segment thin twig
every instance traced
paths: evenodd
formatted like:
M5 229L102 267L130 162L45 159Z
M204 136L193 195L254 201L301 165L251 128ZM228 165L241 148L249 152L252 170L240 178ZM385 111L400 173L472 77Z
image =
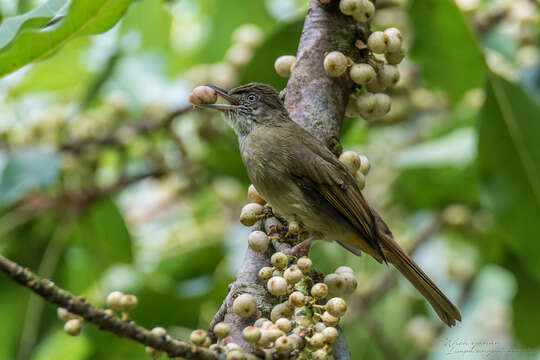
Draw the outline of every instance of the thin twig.
M98 199L115 193L141 180L148 178L159 178L173 170L167 169L157 169L132 176L128 176L122 175L112 184L105 187L101 187L93 186L81 189L77 191L66 191L56 195L40 194L31 194L16 203L13 207L20 211L33 213L46 211L62 205L68 205L73 206L79 210L83 210L94 201Z
M9 278L30 289L46 300L66 309L72 313L80 316L85 320L96 325L101 329L112 332L121 337L129 338L137 342L165 352L171 357L184 357L190 359L217 360L218 356L205 348L196 346L167 336L163 337L155 335L150 331L138 325L131 320L123 320L117 317L106 314L104 310L90 305L84 297L77 297L55 285L52 281L42 278L16 263L0 255L0 270L6 274Z
M122 146L131 138L137 135L147 134L153 131L164 128L168 128L174 119L178 116L187 113L193 108L192 105L185 105L172 111L159 120L149 118L141 121L132 122L122 126L110 134L100 137L92 137L66 143L60 146L59 151L72 152L76 154L80 154L88 148L92 146Z

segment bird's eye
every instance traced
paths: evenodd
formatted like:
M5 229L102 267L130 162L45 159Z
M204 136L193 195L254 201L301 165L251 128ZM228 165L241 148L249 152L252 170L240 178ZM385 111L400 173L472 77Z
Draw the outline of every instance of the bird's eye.
M257 98L255 94L250 94L247 96L247 100L251 102L255 102Z

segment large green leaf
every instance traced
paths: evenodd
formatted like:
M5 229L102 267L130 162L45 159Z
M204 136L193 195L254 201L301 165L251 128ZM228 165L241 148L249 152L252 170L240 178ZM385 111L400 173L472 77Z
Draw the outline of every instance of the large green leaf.
M257 82L261 82L269 84L273 86L277 89L283 89L287 83L287 79L279 77L274 70L274 62L279 56L286 55L295 55L303 26L303 19L289 23L283 24L277 30L267 37L266 41L257 50L253 58L243 71L241 78L240 83Z
M485 71L484 62L477 42L463 15L457 7L453 0L412 0L409 10L409 14L414 31L414 37L411 50L411 56L420 64L423 77L429 87L443 89L452 101L457 102L468 90L483 86Z
M16 70L29 63L41 60L53 54L69 41L79 35L100 33L112 27L120 18L130 4L130 0L95 0L91 1L75 0L71 5L68 13L58 26L44 31L23 31L13 40L11 45L0 51L0 76Z
M496 217L497 233L506 241L506 245L516 253L540 280L540 263L538 259L540 248L538 229L538 221L540 217L540 117L540 106L519 86L490 73L488 80L486 101L484 105L478 130L479 134L479 162L486 198L486 205L490 207Z
M141 44L140 51L148 51L149 48L167 50L170 45L170 37L172 18L171 13L167 10L163 1L159 0L142 0L132 4L129 11L123 19L121 24L122 32L125 33L135 31L140 34Z
M7 45L17 34L17 33L22 27L26 28L32 26L43 26L61 9L68 3L68 0L49 0L40 6L26 13L8 18L3 20L0 29L0 49Z
M538 290L540 287L540 281L529 274L518 259L511 267L516 277L518 285L518 290L513 300L513 322L515 329L516 335L524 347L533 348L540 346L540 338L538 335L538 325L540 322L540 308L538 305Z
M70 243L66 250L59 276L59 283L75 293L80 294L87 290L98 280L109 267L118 263L130 263L132 259L132 248L131 238L123 218L114 202L108 197L95 203L79 218L72 224Z
M103 263L105 265L110 265L116 262L131 262L132 258L131 238L123 218L114 202L110 198L106 198L92 205L86 214L78 220L74 227L74 235L81 245L89 251L91 256L100 258L95 260Z
M59 159L58 154L38 148L26 148L14 152L8 155L7 161L3 169L0 169L0 206L4 205L17 200L29 190L49 185L56 181L59 170Z
M52 332L45 337L33 355L31 359L34 360L60 359L67 360L83 360L89 358L92 351L93 344L84 334L75 338L71 337L65 333L65 331L59 329Z
M476 170L471 166L462 167L456 166L446 166L442 165L437 167L422 167L408 168L400 172L396 179L392 185L392 196L395 202L404 204L411 209L437 209L456 202L476 205L478 197L476 175ZM369 186L369 176L366 184Z

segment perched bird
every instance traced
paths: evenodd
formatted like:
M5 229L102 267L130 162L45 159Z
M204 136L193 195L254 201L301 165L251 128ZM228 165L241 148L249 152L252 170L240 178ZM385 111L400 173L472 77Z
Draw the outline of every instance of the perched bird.
M307 240L318 239L338 242L348 250L358 255L365 252L381 263L391 263L411 282L430 303L442 321L452 327L461 317L460 312L424 272L404 251L393 238L392 233L377 212L368 205L353 177L344 165L317 139L291 119L278 93L270 86L259 83L251 83L227 91L210 86L230 104L201 104L202 107L220 110L224 113L229 124L237 134L243 162L249 177L257 190L273 209L287 220L300 222L313 235Z

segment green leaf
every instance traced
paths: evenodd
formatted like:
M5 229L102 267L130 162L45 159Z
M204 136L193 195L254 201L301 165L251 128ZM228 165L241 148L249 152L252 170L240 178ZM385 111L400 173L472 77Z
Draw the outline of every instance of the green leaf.
M29 63L41 60L53 54L69 41L79 35L101 33L113 26L120 18L130 4L130 0L97 0L91 1L75 0L71 5L67 15L57 27L43 31L24 31L13 41L12 45L0 51L0 76L16 70Z
M285 88L287 83L287 79L279 77L274 70L274 62L279 56L286 55L295 55L303 26L303 19L284 24L278 28L275 32L268 36L264 43L258 48L249 64L245 68L242 73L240 83L257 82L262 82L273 86L279 90Z
M183 280L212 273L223 259L224 255L222 246L218 243L209 243L182 251L181 253L168 256L159 262L156 272L160 274L165 274L177 281Z
M96 202L79 218L71 226L70 243L66 249L62 265L59 272L58 283L62 286L77 294L85 292L99 280L105 271L115 264L122 263L130 263L132 259L131 237L127 229L123 218L114 202L109 197Z
M414 32L414 37L411 50L411 57L419 63L424 78L428 86L444 90L453 102L457 102L468 90L481 87L484 81L485 69L484 62L476 39L465 19L453 0L412 0L409 13Z
M476 205L478 201L478 195L476 171L473 166L459 167L461 166L445 166L441 165L436 167L422 167L408 168L401 172L392 185L392 195L395 202L404 204L411 209L423 209L427 208L436 209L455 202Z
M2 273L0 283L0 291L2 295L0 298L0 317L2 320L2 329L0 332L0 359L11 359L15 358L15 354L22 329L25 315L27 302L30 295L29 291L15 283L6 279Z
M80 360L87 359L91 355L93 346L91 341L86 336L82 335L78 336L75 338L68 335L62 330L59 329L48 335L39 345L36 352L31 359L34 360L60 359L67 360Z
M128 263L132 261L131 237L129 233L123 218L114 202L109 197L93 204L86 214L81 217L74 226L73 235L76 240L95 258L94 260L104 266L108 266L118 262Z
M50 185L56 181L59 171L60 161L57 154L52 152L37 148L26 148L14 152L8 155L7 161L2 169L0 169L0 206L5 205L17 200L21 197L29 190Z
M16 36L18 31L23 28L27 28L31 26L39 27L45 25L61 9L68 3L68 0L49 0L40 6L26 13L8 18L3 20L0 29L0 49L10 43L12 39Z
M535 348L540 346L540 338L537 332L540 321L540 308L538 305L538 290L540 287L540 281L536 278L530 275L523 267L519 260L514 262L512 268L513 272L516 277L518 285L518 290L513 300L513 322L516 334L522 345L526 348Z
M478 150L480 170L486 197L486 204L494 213L498 232L503 238L508 248L513 250L530 269L540 278L540 263L536 257L540 252L540 242L538 242L538 217L540 213L540 122L538 117L540 106L519 86L490 73L486 89L487 97L482 112L478 130L479 134Z
M129 11L123 19L121 25L122 32L125 33L135 31L141 35L141 45L138 51L148 51L149 48L156 49L168 50L170 46L170 37L172 18L170 11L167 10L163 1L159 0L145 0L139 1L132 4Z

